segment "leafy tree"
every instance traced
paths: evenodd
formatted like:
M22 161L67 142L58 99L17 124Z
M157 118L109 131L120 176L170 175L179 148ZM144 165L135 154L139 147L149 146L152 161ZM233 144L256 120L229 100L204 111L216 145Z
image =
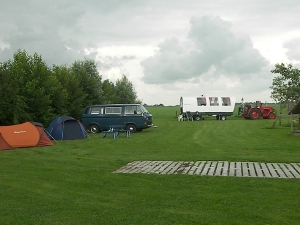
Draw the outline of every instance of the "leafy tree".
M35 53L33 56L29 56L26 51L18 50L13 56L13 60L8 60L7 62L1 63L1 89L1 108L3 112L0 114L1 122L6 125L21 123L27 121L33 121L40 122L46 125L60 112L57 111L62 109L58 107L57 102L67 100L63 96L62 88L60 86L56 77L47 66L40 56Z
M141 102L137 99L137 95L132 83L131 83L125 75L123 75L122 78L117 80L115 86L116 97L116 101L115 103L127 104L132 103L139 103Z
M19 95L20 89L18 77L14 75L11 71L11 60L0 64L0 101L0 125L9 125L14 124L19 122L19 115L23 115L26 114L26 104L22 96Z
M107 79L105 80L104 80L102 85L103 95L104 95L103 97L104 101L103 103L107 104L111 104L117 102L116 98L115 87L114 83L110 81Z
M51 96L52 92L51 91L52 87L57 84L53 79L51 70L47 66L45 62L43 61L41 56L36 53L35 52L33 56L29 56L25 51L18 51L14 56L13 69L21 81L20 86L20 90L19 95L23 97L26 104L26 117L20 117L23 121L19 122L30 121L36 121L41 123L46 124L52 119L53 115L53 109L51 106L53 99Z
M80 84L80 82L78 78L75 74L73 74L71 69L66 67L67 66L53 66L53 71L55 74L58 80L63 94L64 94L64 98L59 100L59 109L57 108L60 115L64 114L69 115L77 119L80 119L82 112L82 108L85 107L85 100L87 96L88 95L83 92L83 89Z
M295 104L299 101L300 91L300 70L296 68L295 68L290 64L286 65L282 63L283 64L276 64L274 70L270 71L275 74L280 74L276 77L274 77L272 85L270 88L272 89L271 96L275 101L280 103L280 114L282 114L283 108L285 108L290 103ZM281 121L278 122L281 123Z
M277 64L275 65L275 69L271 71L272 73L276 74L280 74L280 75L274 78L273 81L272 86L270 87L273 91L271 92L271 96L276 102L280 102L281 103L286 101L287 100L295 101L299 101L300 91L300 70L296 68L295 68L290 64L286 65L282 63L283 64Z
M85 105L100 104L103 102L102 80L102 78L97 69L97 66L93 60L86 59L82 61L75 61L72 65L71 70L72 68L72 74L77 77L79 83L83 90L83 92L86 96L85 103Z
M30 57L26 51L18 50L13 56L13 59L6 62L0 63L0 125L8 125L20 123L27 121L33 121L40 122L46 125L59 115L67 114L78 119L80 118L84 107L87 105L107 103L140 103L132 84L124 74L115 84L106 79L102 84L102 77L98 73L96 63L92 60L86 59L82 61L75 61L70 67L53 65L50 70L40 56L36 53Z
M68 114L67 113L67 108L66 104L68 99L68 94L61 84L59 80L59 77L55 70L56 69L52 69L52 73L48 76L49 82L52 85L47 86L47 90L50 96L51 102L52 103L48 106L51 110L51 114L50 114L46 124L49 124L52 120L60 115Z
M5 74L6 78L4 79L9 79L13 82L6 86L14 91L13 95L9 99L10 111L12 111L10 115L12 119L6 122L13 123L13 124L28 121L32 121L45 122L52 110L48 107L51 102L50 96L47 92L45 87L49 85L47 77L51 73L48 69L46 65L42 60L41 57L36 54L29 56L26 51L22 51L18 50L14 55L12 61L9 61L1 65L5 65L6 70Z

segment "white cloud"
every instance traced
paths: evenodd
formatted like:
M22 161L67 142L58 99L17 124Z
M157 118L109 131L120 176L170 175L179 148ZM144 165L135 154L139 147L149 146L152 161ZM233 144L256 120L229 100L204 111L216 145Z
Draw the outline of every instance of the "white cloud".
M203 16L202 18L191 18L191 28L188 35L189 40L193 43L186 46L176 38L167 39L158 45L159 51L156 55L142 61L141 64L144 68L144 75L143 79L146 83L157 84L173 83L179 80L183 81L192 78L199 77L208 72L210 68L215 67L214 74L216 78L221 75L232 76L230 75L240 76L244 76L251 73L260 72L267 63L266 59L262 57L258 50L254 49L251 41L249 37L234 34L230 29L232 25L228 22L223 20L219 17L213 17ZM194 45L193 49L189 48Z
M284 43L283 48L284 46L287 50L286 54L289 60L291 61L295 61L299 62L300 60L300 36L299 38L288 41Z

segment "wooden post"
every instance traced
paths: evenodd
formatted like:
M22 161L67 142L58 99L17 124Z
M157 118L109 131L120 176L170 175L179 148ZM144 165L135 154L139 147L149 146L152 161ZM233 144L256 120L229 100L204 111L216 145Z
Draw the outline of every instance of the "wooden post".
M275 125L278 119L280 119L281 115L278 115L273 123L272 127L275 128Z
M291 134L293 134L293 120L292 115L290 115L291 119Z
M281 102L280 104L280 114L282 114L282 110L283 106ZM281 125L281 117L279 117L279 125Z

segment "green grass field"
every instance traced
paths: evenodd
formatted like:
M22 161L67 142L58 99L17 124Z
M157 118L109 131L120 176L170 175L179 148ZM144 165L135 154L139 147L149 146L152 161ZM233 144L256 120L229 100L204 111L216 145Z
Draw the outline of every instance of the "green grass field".
M154 124L159 127L132 134L128 140L123 133L115 141L110 135L103 139L101 134L89 134L89 138L83 140L61 141L53 146L0 151L0 224L134 224L278 224L300 224L300 179L257 178L235 177L202 176L179 174L168 175L154 174L120 174L112 172L135 160L156 160L185 161L212 160L250 162L281 162L285 163L300 162L300 137L291 136L289 126L283 125L272 128L273 121L261 119L253 121L233 116L224 121L218 121L211 116L203 121L188 121L178 122L175 116L179 109L175 107L148 107L154 118Z

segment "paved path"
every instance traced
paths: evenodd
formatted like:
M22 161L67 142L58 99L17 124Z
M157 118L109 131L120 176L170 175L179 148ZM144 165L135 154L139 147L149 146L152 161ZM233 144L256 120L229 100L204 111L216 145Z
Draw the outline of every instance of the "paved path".
M225 176L248 177L256 177L279 178L300 178L300 163L270 163L248 162L239 162L217 161L198 161L194 162L188 161L134 161L113 172L116 173L144 173L151 174L149 173L164 174L184 174L206 176Z

